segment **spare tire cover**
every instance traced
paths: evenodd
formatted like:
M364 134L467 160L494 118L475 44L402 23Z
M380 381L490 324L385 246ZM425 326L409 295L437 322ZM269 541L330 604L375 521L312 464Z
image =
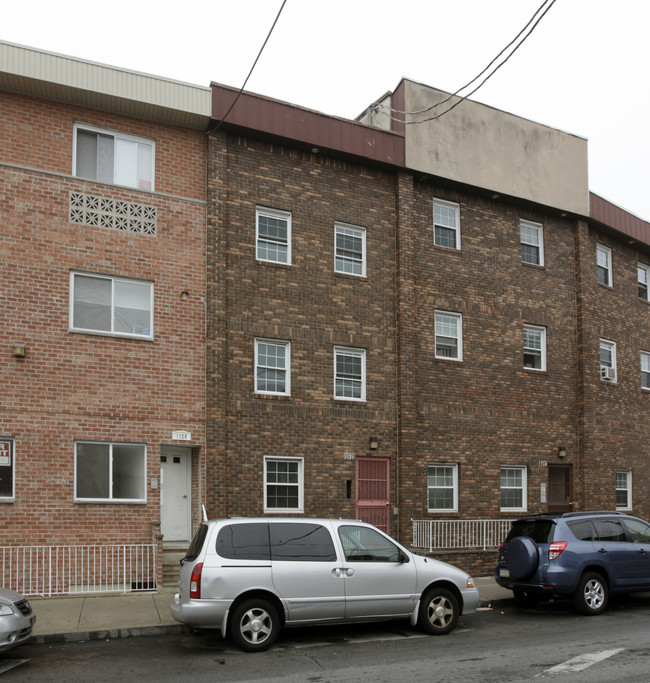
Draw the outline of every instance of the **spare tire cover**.
M522 536L514 538L508 543L507 552L507 565L510 571L510 578L517 580L524 580L530 577L536 571L538 564L538 551L536 543L529 537Z

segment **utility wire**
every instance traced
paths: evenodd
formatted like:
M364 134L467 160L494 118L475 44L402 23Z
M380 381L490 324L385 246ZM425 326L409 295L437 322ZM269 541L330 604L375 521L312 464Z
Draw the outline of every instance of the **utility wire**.
M514 54L525 41L529 37L546 14L557 0L551 0L549 5L544 8L548 0L544 0L542 4L536 11L528 22L515 38L502 49L481 72L466 84L442 100L424 109L416 111L403 111L394 109L380 103L375 103L373 107L390 111L391 113L386 115L392 120L406 125L423 123L439 118L453 109L483 86ZM533 26L518 44L512 50L509 55L492 70L477 87L461 97L451 106L437 115L414 121L409 121L392 116L393 113L408 115L415 115L425 113L447 102L464 90L489 70L492 66L520 37L534 21ZM543 13L536 19L541 10L544 9Z
M234 100L224 116L220 120L214 130L214 131L218 130L232 110L244 90L249 79L277 23L287 1L288 0L283 0L282 4L263 44L260 49L256 58L244 82Z

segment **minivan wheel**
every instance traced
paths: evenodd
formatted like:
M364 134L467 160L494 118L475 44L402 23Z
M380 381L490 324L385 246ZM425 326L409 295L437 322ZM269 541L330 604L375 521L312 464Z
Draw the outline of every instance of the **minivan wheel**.
M573 596L573 602L576 610L585 615L595 615L600 613L606 608L608 600L608 588L603 578L600 574L587 572L583 574L580 580L576 591Z
M232 640L241 649L248 652L257 652L266 650L276 641L279 632L280 622L276 608L268 601L261 598L251 598L242 602L233 610L230 618L229 629Z
M433 587L426 591L423 596L420 607L418 623L423 630L432 635L443 635L452 631L457 624L459 617L459 608L457 599L450 591L444 588L439 588Z

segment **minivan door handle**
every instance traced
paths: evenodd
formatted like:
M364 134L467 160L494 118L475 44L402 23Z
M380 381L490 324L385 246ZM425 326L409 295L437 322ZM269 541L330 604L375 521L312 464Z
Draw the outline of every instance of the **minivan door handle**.
M340 577L341 575L341 569L337 567L332 570L332 574L336 577Z
M600 553L605 554L607 553L607 551L606 549L601 547L601 548L598 549L599 554Z

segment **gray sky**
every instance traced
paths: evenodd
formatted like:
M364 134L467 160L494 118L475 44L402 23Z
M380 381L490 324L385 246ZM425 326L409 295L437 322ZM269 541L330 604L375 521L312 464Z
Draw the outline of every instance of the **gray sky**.
M248 90L342 117L353 118L385 92L394 89L402 76L452 92L476 76L528 21L543 0L373 0L289 0L247 86ZM647 77L650 66L650 2L646 0L557 0L528 40L472 99L589 139L589 189L646 220L650 220L649 162L650 156L650 90ZM206 86L212 81L236 87L242 85L280 7L282 0L156 0L152 2L113 0L109 3L72 0L2 1L0 39L143 72Z

